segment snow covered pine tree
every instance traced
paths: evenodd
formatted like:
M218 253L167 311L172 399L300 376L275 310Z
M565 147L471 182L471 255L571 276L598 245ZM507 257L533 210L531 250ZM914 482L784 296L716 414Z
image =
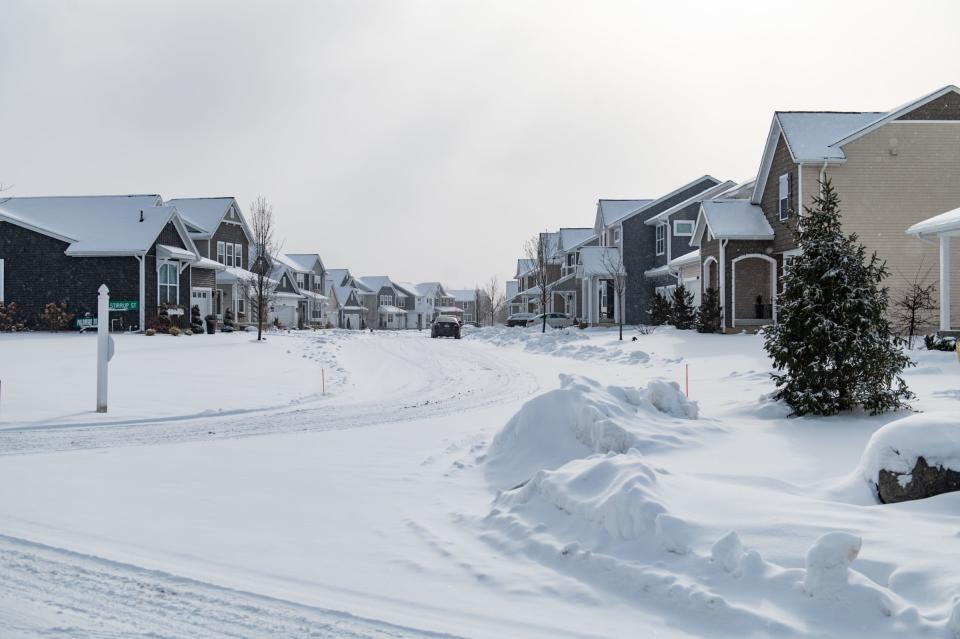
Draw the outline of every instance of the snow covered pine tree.
M900 374L913 363L902 351L902 341L892 333L886 314L889 293L880 284L888 274L885 266L874 253L868 261L856 235L844 236L841 226L838 196L828 179L821 186L821 192L800 222L797 232L800 254L783 276L783 290L778 299L777 323L764 332L765 348L779 373L771 374L778 387L773 398L785 400L795 415L832 415L859 406L873 414L905 407L912 396Z
M687 290L685 286L681 284L675 288L672 295L670 323L678 329L685 330L692 328L695 320L695 312L693 306L693 294Z
M696 328L699 333L712 333L720 331L721 308L719 294L716 289L711 287L704 291L702 300L696 314Z
M668 298L660 293L656 292L650 308L648 312L650 316L650 324L654 326L660 326L669 323L672 313L672 307Z

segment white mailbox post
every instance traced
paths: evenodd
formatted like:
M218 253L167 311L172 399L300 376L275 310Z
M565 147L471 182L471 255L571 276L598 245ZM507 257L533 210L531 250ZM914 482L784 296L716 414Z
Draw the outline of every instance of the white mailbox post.
M97 339L97 413L107 413L108 363L113 354L113 341L109 334L109 288L104 284L98 288Z

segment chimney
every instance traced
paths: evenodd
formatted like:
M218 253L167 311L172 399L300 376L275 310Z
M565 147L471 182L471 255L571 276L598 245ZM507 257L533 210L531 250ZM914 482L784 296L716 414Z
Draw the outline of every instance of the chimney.
M144 220L144 216L142 208L140 211L139 223L140 222L142 223Z

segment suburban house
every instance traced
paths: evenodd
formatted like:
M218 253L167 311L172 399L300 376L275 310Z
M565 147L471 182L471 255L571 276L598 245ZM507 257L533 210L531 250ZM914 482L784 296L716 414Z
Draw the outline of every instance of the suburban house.
M327 299L324 294L325 270L319 254L284 254L276 257L288 267L294 279L297 290L301 296L297 313L298 317L297 326L301 328L310 327L324 327L326 320L326 305Z
M417 285L418 289L422 291L426 296L431 298L434 312L431 322L439 315L452 315L462 320L463 310L454 305L454 299L440 282L426 282Z
M97 290L104 283L109 288L111 301L111 329L142 330L155 324L161 308L168 310L174 322L183 323L184 313L188 318L194 282L206 283L220 266L203 257L192 239L188 224L182 218L176 207L165 205L160 195L119 195L113 196L38 197L11 197L0 203L0 303L15 302L21 319L32 325L47 303L66 304L68 312L80 316L97 313Z
M433 288L427 284L415 284L408 282L399 282L395 284L406 294L407 328L425 329L429 327L434 317L434 305Z
M951 312L957 305L951 303L951 299L956 300L955 293L956 283L951 281L951 264L956 264L952 261L951 238L960 237L960 207L912 225L906 232L924 242L935 242L939 250L939 332L941 336L960 337L960 323L955 312Z
M508 316L518 313L523 312L523 305L518 301L519 283L517 280L508 280L505 284L505 297Z
M579 260L576 272L576 278L581 284L580 299L591 302L585 304L580 319L588 324L595 325L617 322L620 316L620 307L613 282L613 275L624 275L624 268L620 260L619 248L611 246L594 246L583 246L579 252Z
M179 198L166 201L165 205L175 207L180 213L201 256L220 265L224 268L197 269L191 304L199 305L202 317L212 314L222 321L227 310L231 310L236 321L241 324L251 321L247 305L247 288L254 275L249 271L253 244L253 235L234 197L210 197L206 198Z
M274 256L271 260L270 278L271 282L268 315L268 322L284 328L303 328L305 324L304 312L307 306L307 299L298 285L297 272L283 256Z
M454 300L453 305L461 309L463 322L469 324L479 324L481 321L480 313L482 312L478 307L478 302L482 308L482 300L487 298L481 290L475 288L473 289L452 289L448 291Z
M829 179L838 193L844 231L857 234L869 253L873 251L885 261L891 277L885 282L893 300L914 277L923 276L939 262L939 246L904 240L904 229L960 205L960 88L948 86L887 112L776 112L773 116L756 180L747 198L727 197L703 201L691 245L699 248L704 287L718 287L723 308L722 328L729 331L776 322L776 298L782 274L798 251L794 230L805 206L810 206L823 181ZM960 296L953 296L952 314L957 315ZM947 250L957 260L958 246Z
M327 273L325 290L328 298L327 303L327 318L334 326L347 329L361 330L366 328L365 320L367 309L364 305L362 295L368 288L358 280L351 275L348 269L329 269Z
M591 228L561 228L558 233L558 240L557 251L560 257L561 264L559 278L549 284L548 312L564 312L575 318L583 317L583 287L582 282L577 275L577 267L579 260L580 249L586 246L596 246L599 242L599 238Z
M367 276L359 279L367 289L362 294L366 308L366 325L383 329L407 329L407 299L410 294L392 282L388 276Z

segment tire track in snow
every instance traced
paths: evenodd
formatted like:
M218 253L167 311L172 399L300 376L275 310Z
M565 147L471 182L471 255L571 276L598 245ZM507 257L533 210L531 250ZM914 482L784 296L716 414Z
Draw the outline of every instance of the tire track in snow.
M402 336L355 340L350 345L357 349L376 349L376 359L393 358L419 373L398 380L397 394L383 399L356 396L360 393L342 389L343 395L320 399L312 404L248 414L204 416L120 424L70 425L0 431L0 455L41 453L83 449L146 445L300 432L314 432L349 429L461 413L528 397L538 390L537 382L523 371L496 358L493 353L462 342L441 342ZM360 377L364 371L350 370L350 378ZM465 358L460 349L470 349L470 356Z
M194 639L233 637L254 639L280 637L323 637L343 639L421 639L453 636L421 631L354 616L346 613L305 606L254 594L225 588L0 535L0 628L5 638L49 637L187 637Z

